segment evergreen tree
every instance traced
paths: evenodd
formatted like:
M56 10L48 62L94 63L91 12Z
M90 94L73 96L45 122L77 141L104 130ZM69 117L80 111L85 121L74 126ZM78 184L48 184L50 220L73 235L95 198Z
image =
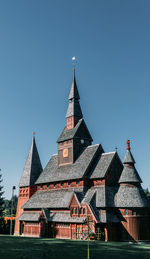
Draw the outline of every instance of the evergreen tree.
M2 182L2 176L0 173L0 217L4 216L3 215L4 206L3 208L4 201L3 194L5 192L2 191L3 187L1 184ZM1 172L1 168L0 170Z
M6 199L4 201L4 216L9 217L7 216L11 216L11 211L12 197L10 200ZM14 194L13 201L13 210L12 213L14 217L16 214L17 207L17 203L18 197L15 195Z
M148 188L147 188L144 190L147 197L150 202L150 193Z

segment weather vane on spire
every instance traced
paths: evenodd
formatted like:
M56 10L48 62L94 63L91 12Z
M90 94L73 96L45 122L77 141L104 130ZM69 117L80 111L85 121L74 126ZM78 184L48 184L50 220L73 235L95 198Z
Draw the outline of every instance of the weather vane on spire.
M76 60L75 55L73 58L72 56L73 66L74 71L75 69L75 58Z

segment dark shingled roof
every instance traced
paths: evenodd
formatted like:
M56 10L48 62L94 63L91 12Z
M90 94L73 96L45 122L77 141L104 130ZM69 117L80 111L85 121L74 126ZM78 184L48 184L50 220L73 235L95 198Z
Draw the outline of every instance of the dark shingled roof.
M75 75L75 71L74 70L73 79L72 86L70 91L69 98L69 103L66 115L66 119L68 117L75 116L79 118L79 119L83 117L80 105L79 100L80 99L79 94L76 83Z
M72 217L70 216L70 212L68 213L52 212L50 212L50 215L48 221L52 222L56 222L71 223L83 223L85 221L86 217Z
M42 167L39 156L35 141L35 138L33 137L32 143L28 157L26 161L24 169L21 177L19 187L21 187L33 185L35 184L35 182L39 176L43 169L42 168Z
M58 143L61 142L71 139L76 138L82 138L83 136L83 139L88 139L92 141L92 138L85 123L83 119L80 119L74 128L68 130L67 128L66 130L66 126L59 137L57 141Z
M116 153L117 152L111 152L109 153L102 153L96 166L91 176L90 177L91 179L98 178L104 178L106 173L107 173L107 171Z
M35 212L24 212L21 214L22 215L18 217L17 220L24 221L33 221L31 222L36 221L34 222L38 221L39 221L40 216L40 212L38 211L39 212L33 211Z
M101 186L97 188L96 201L96 207L115 207L114 200L115 195L117 191L117 187L107 186Z
M130 150L127 150L126 153L123 163L126 164L126 163L133 164L135 163L135 161Z
M67 108L66 118L68 117L75 116L79 118L82 118L83 117L79 101L73 100L71 101L69 101L68 110Z
M121 174L119 181L119 183L124 183L128 182L126 183L135 182L142 183L142 181L139 175L138 174L137 170L133 167L124 166L124 168Z
M105 223L112 222L116 223L121 222L121 221L116 213L112 211L108 211L100 209L99 212L100 223Z
M70 216L70 212L49 212L47 209L46 214L44 209L44 213L47 221L51 222L55 222L72 223L83 223L85 221L86 217L72 217ZM39 221L41 212L37 211L39 212L33 211L35 212L23 212L23 213L19 218L18 216L17 220L24 221L37 222Z
M96 218L98 222L102 223L111 222L120 222L120 220L117 214L118 213L116 213L112 211L106 211L106 209L100 209L101 207L103 208L107 207L108 204L110 208L111 207L114 207L114 195L116 191L117 190L113 190L113 195L109 195L111 194L111 191L109 187L102 186L100 187L93 187L87 191L87 192L82 202L83 203L88 203L90 206L92 210L92 211ZM106 199L105 197L106 194Z
M116 195L115 200L116 207L124 208L139 207L137 208L144 207L150 207L150 205L143 190L141 186L134 186L132 187L121 185Z
M82 201L82 203L86 203L90 204L91 201L93 197L96 192L96 188L93 187L89 189L88 190L85 195Z
M78 158L75 162L74 164L66 165L62 166L58 166L58 157L59 156L55 155L52 157L36 182L36 184L46 183L53 182L78 179L82 179L86 174L88 171L89 167L91 164L93 160L98 153L102 149L101 145L91 145L93 146L88 146Z
M114 200L115 195L117 191L118 187L106 186L94 186L96 187L91 187L87 192L83 200L82 199L82 203L85 203L92 204L92 200L94 196L95 201L95 205L97 208L114 207L115 207Z
M23 208L26 209L38 209L43 208L41 209L48 208L68 208L69 203L72 197L73 193L74 192L70 191L64 189L62 190L44 190L38 191L24 204Z

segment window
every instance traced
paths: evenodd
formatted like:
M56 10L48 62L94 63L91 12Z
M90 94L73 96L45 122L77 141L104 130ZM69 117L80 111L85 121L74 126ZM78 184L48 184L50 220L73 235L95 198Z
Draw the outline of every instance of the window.
M62 188L64 185L64 183L61 183Z
M127 215L128 215L128 211L129 210L125 209L124 214Z
M136 215L136 211L133 211L132 209L132 215L135 216Z
M83 213L84 215L86 211L84 207L83 209Z
M76 182L77 186L80 182L78 179Z
M71 183L73 182L68 182L68 185L71 186Z
M75 214L79 213L78 212L78 209L76 207L75 209Z
M81 139L81 144L84 144L84 139Z
M83 211L81 207L80 210L80 214L84 214L83 213L82 211Z
M54 184L54 188L56 188L56 186L58 185Z

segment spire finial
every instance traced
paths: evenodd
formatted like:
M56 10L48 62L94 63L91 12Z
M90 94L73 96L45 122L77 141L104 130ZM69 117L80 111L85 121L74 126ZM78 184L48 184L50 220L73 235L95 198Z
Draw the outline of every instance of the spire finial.
M34 131L32 132L33 140L35 138L36 132Z
M127 140L126 142L127 146L127 150L130 150L130 140Z
M76 60L75 56L72 57L73 65L73 70L75 74L75 58Z

